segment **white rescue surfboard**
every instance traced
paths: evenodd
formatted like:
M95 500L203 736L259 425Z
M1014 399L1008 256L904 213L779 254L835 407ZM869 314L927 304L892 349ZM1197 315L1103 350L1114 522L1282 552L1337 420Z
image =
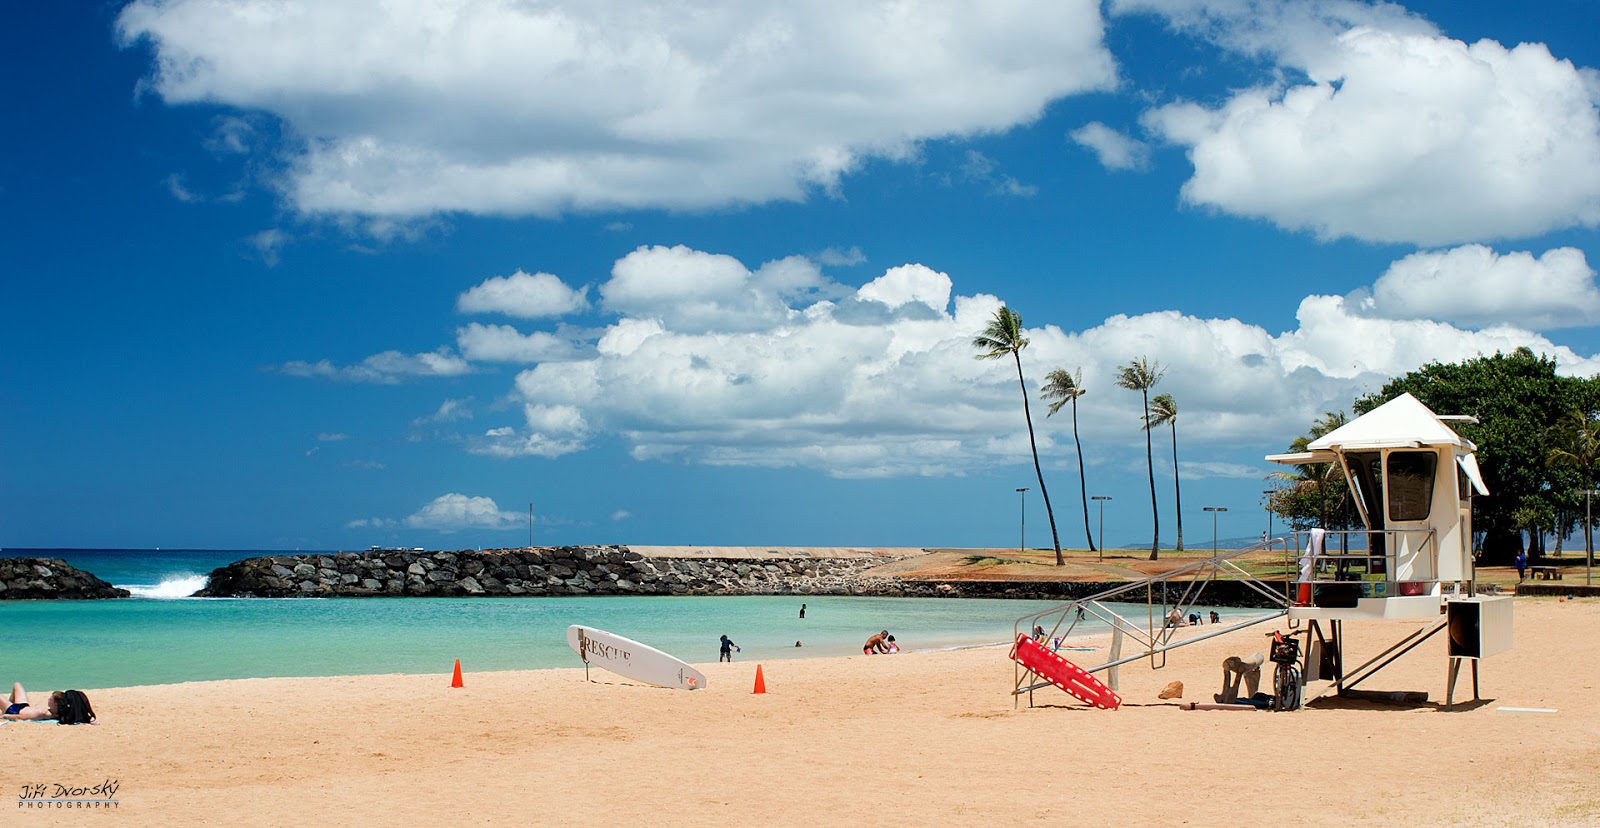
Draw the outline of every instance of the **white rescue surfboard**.
M597 629L574 624L567 631L568 645L587 663L635 680L664 687L693 690L706 688L706 679L703 673L685 662L661 651L625 637Z

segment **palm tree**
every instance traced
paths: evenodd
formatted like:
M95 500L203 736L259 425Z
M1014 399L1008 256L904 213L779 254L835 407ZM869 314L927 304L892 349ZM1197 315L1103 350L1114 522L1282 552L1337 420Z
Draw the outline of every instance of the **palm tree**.
M1159 364L1142 356L1119 369L1117 386L1131 390L1139 390L1143 397L1145 417L1148 418L1150 412L1148 394L1148 390L1160 380L1165 371ZM1153 472L1153 452L1149 430L1145 429L1147 445L1147 466L1149 473L1154 530L1150 560L1157 560L1159 551L1159 521Z
M1043 399L1051 402L1047 415L1051 416L1067 403L1071 402L1073 419L1073 433L1080 474L1080 493L1083 506L1084 526L1089 552L1098 552L1089 529L1085 475L1077 422L1076 399L1086 393L1081 383L1081 366L1075 374L1070 374L1063 369L1056 369L1048 372L1041 394Z
M1269 478L1288 482L1289 487L1276 489L1269 502L1274 512L1292 524L1308 519L1310 511L1315 511L1319 521L1314 525L1327 529L1348 525L1344 515L1349 508L1348 491L1341 467L1334 463L1309 463L1296 465L1296 472L1273 472ZM1314 421L1307 435L1296 438L1289 446L1289 453L1306 453L1310 443L1349 423L1348 414L1342 412L1325 412L1324 416Z
M1548 460L1553 465L1571 468L1580 473L1584 489L1592 489L1595 484L1595 471L1600 468L1600 421L1591 418L1581 411L1574 410L1562 418L1550 433L1552 447L1549 452ZM1591 561L1593 553L1592 527L1588 523L1589 514L1585 514L1585 539L1586 553Z
M1020 351L1030 343L1023 335L1021 316L1003 305L996 313L982 333L973 339L972 346L982 351L976 355L976 359L997 359L1009 354L1014 358L1024 402L1024 410L1038 484L1045 503L1050 524L1056 557L1056 564L1061 567L1064 563L1052 509L1042 474L1032 423L1028 397L1020 361Z
M1153 398L1146 416L1145 430L1162 425L1170 426L1172 433L1176 506L1177 537L1175 551L1182 551L1184 547L1181 514L1181 487L1178 474L1178 459L1176 441L1176 419L1179 411L1171 394L1160 394Z

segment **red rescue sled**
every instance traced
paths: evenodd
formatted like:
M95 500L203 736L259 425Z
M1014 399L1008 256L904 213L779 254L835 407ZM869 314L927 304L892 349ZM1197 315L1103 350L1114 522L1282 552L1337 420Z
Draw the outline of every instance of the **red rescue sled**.
M1010 654L1010 658L1081 701L1099 708L1115 710L1119 708L1121 703L1120 696L1091 674L1055 652L1051 651L1025 634L1020 634Z

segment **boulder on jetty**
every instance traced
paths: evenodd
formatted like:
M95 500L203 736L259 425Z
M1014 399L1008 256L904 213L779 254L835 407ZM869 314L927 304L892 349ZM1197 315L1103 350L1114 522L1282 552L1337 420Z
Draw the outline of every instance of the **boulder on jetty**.
M23 599L101 599L130 597L129 591L114 586L89 573L76 569L57 558L0 558L0 600Z

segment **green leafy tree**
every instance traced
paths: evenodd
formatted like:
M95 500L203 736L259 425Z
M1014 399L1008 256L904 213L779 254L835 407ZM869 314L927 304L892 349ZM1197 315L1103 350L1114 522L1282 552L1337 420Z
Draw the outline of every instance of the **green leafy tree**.
M1577 488L1563 485L1559 491L1566 496L1559 498L1564 507L1570 502L1570 508L1560 508L1556 514L1558 543L1557 554L1560 555L1560 541L1584 499L1578 492L1594 489L1596 481L1596 472L1600 470L1600 421L1580 410L1572 410L1562 417L1548 435L1550 446L1548 459L1553 467L1570 470L1576 477ZM1593 549L1592 526L1588 523L1590 516L1586 509L1581 513L1584 524L1586 554L1592 557Z
M1165 371L1158 363L1142 356L1119 368L1117 385L1125 389L1139 391L1142 396L1144 413L1142 418L1147 422L1150 414L1149 391L1162 377ZM1147 464L1152 502L1153 536L1150 560L1157 560L1159 553L1159 520L1153 471L1153 450L1149 428L1144 428L1147 446Z
M1071 403L1074 440L1080 475L1080 491L1083 510L1084 526L1089 552L1096 552L1097 548L1089 529L1089 522L1084 465L1079 437L1076 401L1087 392L1082 386L1081 367L1074 374L1058 368L1049 372L1041 392L1041 397L1050 403L1047 417L1052 416L1064 405Z
M1512 352L1479 357L1458 363L1431 363L1392 381L1378 391L1355 401L1355 411L1362 414L1407 391L1437 413L1473 415L1479 422L1456 424L1459 432L1478 446L1477 456L1490 496L1473 498L1475 528L1485 531L1483 548L1486 561L1508 561L1521 545L1517 534L1528 524L1515 518L1522 507L1548 506L1548 499L1570 489L1573 476L1550 464L1552 429L1565 414L1574 410L1593 412L1600 409L1600 379L1557 376L1555 361L1523 347Z
M1171 430L1173 461L1174 465L1176 535L1175 551L1184 551L1181 502L1181 485L1179 481L1176 433L1176 422L1178 411L1174 398L1169 394L1161 394L1152 398L1146 417L1145 431L1157 426L1168 425Z
M1546 530L1554 525L1554 509L1541 498L1531 497L1512 513L1511 521L1515 528L1526 532L1530 559L1538 559L1543 557L1543 537Z
M1004 306L995 312L994 316L982 333L973 339L972 346L981 351L974 357L981 360L1002 358L1008 354L1013 357L1023 397L1024 411L1038 484L1047 509L1056 558L1056 565L1061 566L1064 562L1052 509L1041 468L1031 417L1028 394L1020 360L1020 351L1028 346L1029 340L1023 336L1022 320L1019 314Z

